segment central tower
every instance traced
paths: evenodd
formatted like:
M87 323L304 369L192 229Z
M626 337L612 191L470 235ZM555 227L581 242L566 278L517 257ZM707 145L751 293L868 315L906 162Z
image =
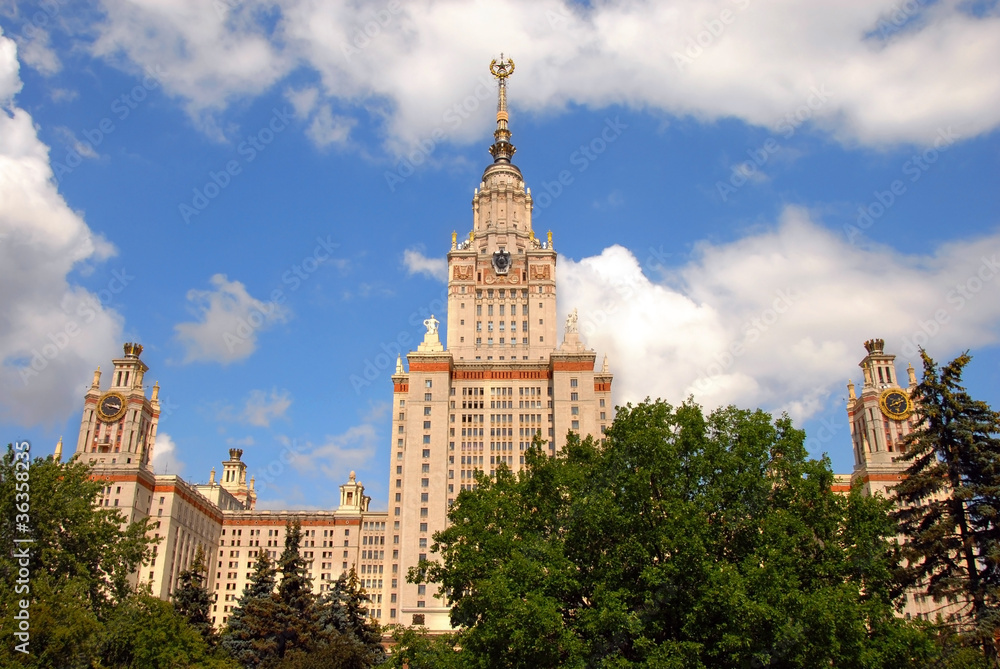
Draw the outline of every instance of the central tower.
M520 171L511 161L516 149L511 142L507 104L507 79L514 71L513 60L491 62L491 71L498 80L498 99L495 140L489 151L495 160L486 169L472 199L473 225L467 240L459 241L454 232L448 259L448 349L458 361L545 361L556 345L556 315L555 284L556 254L552 247L550 233L544 242L536 239L532 226L532 198Z
M567 319L563 341L557 341L556 304L556 256L550 232L539 241L532 227L532 198L519 169L511 161L514 154L507 105L507 81L514 70L513 60L500 58L489 65L498 82L498 102L491 162L472 198L473 226L461 241L453 231L448 258L447 348L439 339L437 318L426 319L427 332L416 350L407 355L408 371L400 358L393 376L393 420L390 462L388 550L384 566L389 576L389 623L425 626L433 630L450 630L449 609L436 595L436 586L406 583L406 572L425 558L432 559L433 533L446 527L448 510L462 490L474 489L477 472L492 476L500 466L517 471L524 465L524 453L538 435L551 455L564 447L568 432L599 437L612 419L611 382L606 359L600 370L595 370L596 353L579 340L575 308Z

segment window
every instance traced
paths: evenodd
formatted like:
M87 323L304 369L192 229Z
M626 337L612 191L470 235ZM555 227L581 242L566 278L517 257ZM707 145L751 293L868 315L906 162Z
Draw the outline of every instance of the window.
M570 378L570 386L574 388L579 386L578 385L578 379L574 378Z
M432 401L432 393L425 393L424 396L424 401Z
M432 380L430 379L426 379L425 382L425 387L427 388L431 388L432 386Z
M430 416L431 414L431 407L429 406L425 406L424 409L424 415L426 416Z
M431 422L429 421L424 421L423 424L423 429L427 430L431 429Z

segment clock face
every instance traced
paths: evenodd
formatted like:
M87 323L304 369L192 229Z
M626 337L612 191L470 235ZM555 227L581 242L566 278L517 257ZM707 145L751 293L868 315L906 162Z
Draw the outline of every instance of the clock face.
M913 409L912 402L907 394L899 389L887 389L880 397L879 404L882 411L888 418L895 420L903 420L909 417L912 413Z
M510 267L510 253L503 250L494 253L492 259L492 264L494 269L499 276L507 273Z
M101 420L108 422L112 422L118 420L125 413L125 399L121 394L114 392L109 392L102 396L98 402L98 414Z

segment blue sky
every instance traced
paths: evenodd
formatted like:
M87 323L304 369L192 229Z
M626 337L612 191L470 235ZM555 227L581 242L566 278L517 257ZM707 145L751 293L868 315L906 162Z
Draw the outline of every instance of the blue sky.
M534 229L552 232L559 258L559 313L578 308L583 339L612 365L616 403L650 396L787 411L807 429L813 454L829 453L837 472L853 465L844 405L847 378L858 379L864 339L883 336L901 374L921 343L941 362L969 347L975 357L965 377L974 395L1000 407L1000 168L1000 18L994 3L698 3L396 2L329 7L303 2L199 2L20 3L0 6L0 382L0 430L8 440L29 437L44 454L61 435L75 444L83 396L95 366L107 369L124 341L139 341L164 403L155 467L202 482L236 444L258 479L261 507L329 507L352 468L381 509L386 499L392 369L397 351L413 349L431 312L444 322L444 259L453 229L464 238L471 227L470 200L489 158L496 94L486 66L503 51L517 62L509 93L515 159L535 197Z

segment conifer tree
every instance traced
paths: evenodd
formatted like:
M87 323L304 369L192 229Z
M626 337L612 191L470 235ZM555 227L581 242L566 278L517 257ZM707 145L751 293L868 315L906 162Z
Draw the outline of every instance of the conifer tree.
M257 667L274 654L276 645L271 637L273 630L272 620L277 603L273 595L276 585L276 571L265 550L261 550L258 555L253 576L247 585L230 617L221 638L221 644L240 665L250 668Z
M281 601L300 614L307 612L312 610L315 598L312 589L312 583L308 573L305 561L302 557L299 548L302 537L301 524L297 521L287 526L285 538L285 548L279 559L277 567L282 576L278 589L278 596Z
M334 583L330 591L319 600L318 624L323 636L332 640L339 636L352 638L365 648L373 665L384 660L384 652L381 643L381 630L379 625L368 617L367 604L371 601L361 586L353 566L349 572L340 576Z
M910 583L924 587L932 597L957 599L966 603L963 613L966 625L973 625L974 636L991 662L997 661L993 638L997 625L998 553L1000 546L1000 416L985 403L972 399L961 384L962 371L971 359L967 352L938 370L933 360L922 350L924 379L916 388L915 409L919 425L907 438L904 459L910 463L905 478L895 489L895 499L899 508L895 513L901 531L908 539L903 551L908 563L905 574Z
M214 642L215 638L210 618L210 614L212 597L205 584L206 561L204 548L199 545L194 559L188 569L181 572L178 578L178 585L173 594L173 604L176 611L187 619L191 626L199 632L210 644Z

